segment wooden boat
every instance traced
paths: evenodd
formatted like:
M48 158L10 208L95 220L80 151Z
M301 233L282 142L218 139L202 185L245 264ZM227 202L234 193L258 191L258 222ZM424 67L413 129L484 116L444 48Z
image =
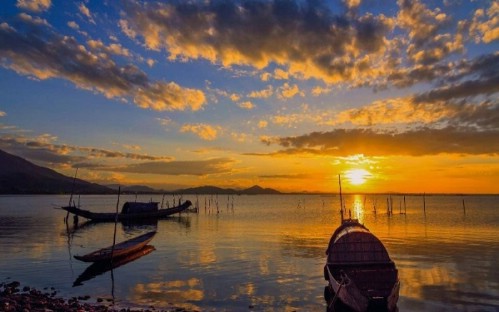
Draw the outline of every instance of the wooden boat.
M83 282L87 281L108 271L115 269L128 263L136 260L154 251L155 247L151 245L147 245L139 250L110 262L109 261L99 262L94 262L82 272L74 282L73 287L79 286L83 284Z
M77 216L85 218L97 222L104 222L115 221L117 217L117 221L127 221L143 219L153 219L164 218L176 213L182 212L192 205L191 201L188 200L177 206L169 208L158 209L158 203L156 202L141 203L135 202L127 202L123 205L121 213L117 214L112 212L108 213L103 213L93 212L79 208L75 206L65 206L60 208Z
M345 306L354 311L396 311L400 285L398 274L395 264L390 258L387 251L381 241L364 226L354 219L345 219L331 237L326 253L327 261L324 267L324 278L329 281L325 289L325 298L328 303L328 311L333 311L337 300L341 301L340 305Z
M147 233L125 241L119 243L109 247L103 248L88 254L81 256L75 255L74 258L85 262L106 262L126 256L137 251L141 249L149 243L152 239L156 233L156 231L152 231Z

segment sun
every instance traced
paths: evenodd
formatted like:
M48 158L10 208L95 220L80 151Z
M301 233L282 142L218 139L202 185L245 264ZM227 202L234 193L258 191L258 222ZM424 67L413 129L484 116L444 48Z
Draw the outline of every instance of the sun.
M345 175L349 182L353 185L360 185L366 182L367 178L371 177L371 173L364 169L352 169L345 172Z

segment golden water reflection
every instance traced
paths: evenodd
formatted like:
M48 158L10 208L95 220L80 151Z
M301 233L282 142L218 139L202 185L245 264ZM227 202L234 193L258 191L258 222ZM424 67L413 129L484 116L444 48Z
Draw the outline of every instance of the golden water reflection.
M322 275L326 249L330 236L340 223L339 196L322 196L284 195L280 196L236 196L233 212L225 209L218 215L205 213L185 215L180 219L162 220L157 223L158 232L152 242L157 250L146 257L114 271L117 297L147 306L167 307L170 303L200 310L222 309L231 310L252 305L255 311L318 311L326 308L321 294L326 283ZM344 195L345 207L384 243L399 270L401 283L399 307L400 311L451 310L493 311L499 304L499 271L496 266L499 255L499 209L497 197L487 197L372 195ZM86 265L72 262L72 254L83 253L108 245L112 240L114 224L102 224L67 230L62 221L64 215L51 209L45 219L33 216L33 209L0 215L0 246L3 252L0 271L33 285L55 285L70 297L82 293L96 296L110 292L109 273L94 278L75 290L71 289L72 282L85 269ZM144 227L119 227L116 238L120 241L145 231ZM462 200L466 200L466 214L463 210ZM392 214L386 213L391 204ZM100 204L101 197L95 197Z
M191 302L200 302L204 297L201 280L194 278L184 280L176 280L161 282L145 283L147 284L139 283L133 287L131 301L144 306L149 305L153 305L166 306L173 303L181 303L190 302L192 303L187 305L191 308L200 308Z

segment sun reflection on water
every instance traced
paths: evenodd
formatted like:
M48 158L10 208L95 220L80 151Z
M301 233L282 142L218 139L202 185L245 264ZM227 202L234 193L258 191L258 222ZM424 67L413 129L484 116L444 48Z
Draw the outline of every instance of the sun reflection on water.
M361 223L365 222L364 221L366 200L366 196L362 195L353 195L352 199L352 203L348 206L346 208L347 212L346 216L351 218L356 219Z

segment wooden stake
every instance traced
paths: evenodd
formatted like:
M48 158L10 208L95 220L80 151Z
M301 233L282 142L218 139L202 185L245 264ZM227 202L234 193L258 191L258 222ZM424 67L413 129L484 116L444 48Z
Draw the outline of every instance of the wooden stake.
M115 221L114 228L113 243L111 253L111 263L112 263L114 251L114 248L116 240L116 232L117 228L118 214L119 201L120 193L120 187L119 185L118 193L118 197L116 207Z
M425 193L423 193L423 205L424 215L426 215L426 208L425 197Z
M344 219L343 204L342 194L341 181L341 175L338 175L339 181L340 197L340 207L341 221L343 224Z

